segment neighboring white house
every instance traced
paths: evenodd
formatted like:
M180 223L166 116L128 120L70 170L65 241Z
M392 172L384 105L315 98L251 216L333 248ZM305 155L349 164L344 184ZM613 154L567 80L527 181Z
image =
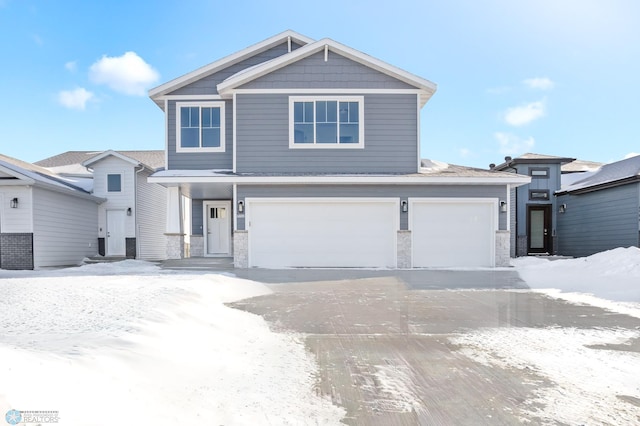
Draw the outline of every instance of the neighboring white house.
M89 193L76 184L75 180L62 178L44 168L9 157L0 154L0 269L31 269L44 267L79 264L85 257L97 255L98 249L96 230L98 223L98 206L105 200Z
M135 258L147 260L159 260L165 258L166 189L160 185L147 183L147 176L164 168L164 151L117 151L109 150L96 152L86 151L70 151L35 163L63 176L78 178L92 178L92 185L87 185L92 194L107 200L98 207L97 218L97 230L98 252L101 256Z

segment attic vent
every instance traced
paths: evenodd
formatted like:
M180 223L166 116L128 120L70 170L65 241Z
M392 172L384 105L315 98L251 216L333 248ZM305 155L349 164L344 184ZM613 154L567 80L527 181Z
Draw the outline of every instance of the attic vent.
M496 163L492 163L489 165L489 169L492 170L494 169L496 165L494 164Z
M512 160L512 157L510 156L506 156L505 158L505 162L508 162Z

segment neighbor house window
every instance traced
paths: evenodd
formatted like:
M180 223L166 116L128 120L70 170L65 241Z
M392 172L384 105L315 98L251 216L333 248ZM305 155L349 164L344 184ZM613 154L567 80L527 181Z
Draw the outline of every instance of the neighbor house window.
M529 169L529 175L533 178L540 178L544 179L549 178L549 168L533 167Z
M549 190L529 190L529 199L532 200L549 200L550 195Z
M194 103L178 102L176 105L176 114L177 118L176 123L177 132L176 136L177 152L225 152L225 113L224 102L208 102Z
M290 143L290 148L364 148L363 103L363 97L290 97L289 107Z
M121 192L121 174L108 174L107 177L107 191L110 192Z

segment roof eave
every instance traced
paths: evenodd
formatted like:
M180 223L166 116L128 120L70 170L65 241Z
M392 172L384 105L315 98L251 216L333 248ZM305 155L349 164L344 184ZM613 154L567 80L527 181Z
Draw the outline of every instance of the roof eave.
M555 192L556 195L573 194L578 195L582 194L611 188L633 183L640 182L640 175L635 175L624 178L616 180L587 186L574 189L569 188L561 190Z

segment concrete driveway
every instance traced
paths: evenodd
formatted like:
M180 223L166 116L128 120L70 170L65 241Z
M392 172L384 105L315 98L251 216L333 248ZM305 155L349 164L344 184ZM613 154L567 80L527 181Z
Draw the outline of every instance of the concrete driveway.
M479 271L420 271L292 270L277 271L248 269L233 271L238 276L267 283L275 292L271 295L241 301L231 306L263 316L274 330L300 333L309 351L315 354L319 367L317 391L347 410L345 423L353 425L507 425L520 424L524 418L536 425L544 421L535 417L534 390L553 385L529 369L496 368L474 361L460 352L450 337L487 327L573 327L577 328L618 327L636 330L640 328L640 320L591 307L573 305L525 290L526 286L513 270ZM639 341L624 350L640 351Z

